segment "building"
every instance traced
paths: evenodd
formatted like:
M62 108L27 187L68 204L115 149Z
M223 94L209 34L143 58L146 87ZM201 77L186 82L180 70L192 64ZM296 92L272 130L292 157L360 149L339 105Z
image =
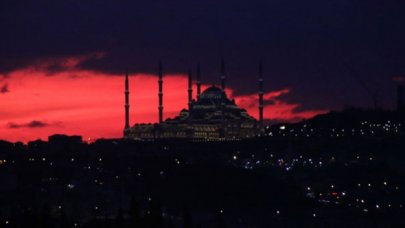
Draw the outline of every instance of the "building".
M159 122L154 124L136 124L130 128L129 121L129 87L128 74L126 74L125 85L125 120L124 137L134 139L143 139L150 140L162 138L169 139L188 139L201 141L222 140L236 140L254 137L261 133L263 128L263 89L262 68L260 64L259 77L259 92L258 96L259 112L260 117L259 121L247 113L245 109L238 107L234 100L227 97L225 90L225 75L224 64L222 61L221 68L221 87L211 86L201 93L200 68L197 68L197 96L193 100L192 91L192 81L191 72L189 72L188 85L188 108L181 110L177 116L173 118L169 118L163 121L163 76L161 63L159 66L159 90L158 94L159 100L158 108L159 112Z

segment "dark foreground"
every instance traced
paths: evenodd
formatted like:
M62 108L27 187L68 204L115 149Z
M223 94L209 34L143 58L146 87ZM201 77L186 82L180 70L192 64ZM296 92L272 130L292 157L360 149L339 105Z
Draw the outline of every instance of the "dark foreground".
M200 143L177 141L140 142L117 140L104 140L89 145L71 142L33 142L28 145L1 143L0 188L0 227L201 227L289 227L304 226L308 227L375 226L404 226L404 173L404 143L401 136L388 136L384 138L313 138L269 137L245 141Z

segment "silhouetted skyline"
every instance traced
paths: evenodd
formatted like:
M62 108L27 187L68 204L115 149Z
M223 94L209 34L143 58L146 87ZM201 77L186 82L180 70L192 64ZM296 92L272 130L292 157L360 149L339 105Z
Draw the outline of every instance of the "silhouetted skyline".
M0 138L17 134L7 126L28 126L33 121L43 122L46 127L59 126L47 132L76 133L94 137L111 137L121 132L120 127L108 132L98 126L109 119L119 125L123 122L117 118L123 100L116 100L99 105L97 99L104 99L102 93L114 94L119 90L108 88L107 84L118 84L118 76L122 77L127 69L131 77L141 76L142 86L155 91L144 79L157 76L156 64L161 60L168 75L178 75L187 88L187 70L191 69L195 74L197 64L200 64L202 83L206 85L219 84L221 57L226 61L226 86L241 100L257 92L257 64L263 61L264 93L282 93L277 99L264 101L265 105L270 105L274 112L265 111L264 117L274 121L283 120L292 121L330 110L341 109L346 106L372 107L375 99L381 108L396 109L396 85L391 78L404 76L405 69L402 63L405 37L403 13L405 6L402 1L378 1L356 2L347 0L319 1L239 1L230 2L222 1L187 2L183 1L170 2L156 1L149 2L75 1L34 2L30 1L2 2L0 7L2 35L0 59ZM143 107L155 102L153 97L131 105L137 116L130 118L140 122L157 121L147 118L153 110L146 109L136 113L136 107ZM174 110L187 106L187 101L183 102L165 101ZM89 133L83 129L77 130L87 122L101 134ZM88 117L95 112L105 114L102 120L95 121ZM117 114L106 114L107 110L116 110ZM344 65L347 65L356 72L356 76ZM36 135L45 135L38 128ZM167 108L168 116L175 115ZM91 100L82 96L95 96ZM74 94L83 98L73 98ZM21 134L20 139L28 137ZM180 95L172 99L179 100ZM371 93L377 98L373 99Z

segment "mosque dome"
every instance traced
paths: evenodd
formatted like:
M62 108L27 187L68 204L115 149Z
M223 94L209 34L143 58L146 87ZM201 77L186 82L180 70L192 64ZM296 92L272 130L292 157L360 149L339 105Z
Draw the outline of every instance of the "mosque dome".
M220 105L231 105L234 103L230 100L229 100L225 92L220 88L215 86L211 86L202 92L199 98L195 104L194 104L196 108L203 106L205 107L203 108L213 107L218 108L222 106Z
M228 99L227 98L225 93L222 89L215 86L212 86L208 88L200 95L200 99L218 100Z

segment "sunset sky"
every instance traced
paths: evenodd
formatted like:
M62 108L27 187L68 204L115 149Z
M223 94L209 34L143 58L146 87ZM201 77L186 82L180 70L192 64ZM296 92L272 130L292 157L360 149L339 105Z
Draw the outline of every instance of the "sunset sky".
M354 1L350 0L280 1L153 1L82 1L7 1L0 1L0 139L25 142L39 138L46 139L48 135L56 133L83 135L85 139L121 137L124 124L124 74L127 69L130 73L130 86L131 124L157 121L157 64L160 59L164 67L164 118L173 117L183 108L187 107L187 78L185 74L190 68L194 73L198 62L202 68L202 81L205 86L219 83L219 68L221 56L225 58L228 95L253 116L257 117L257 78L259 61L263 61L265 85L265 118L271 123L282 121L295 121L332 110L339 110L346 106L371 107L372 99L366 88L377 93L381 108L392 109L395 105L395 84L391 78L405 76L405 56L404 5L403 1ZM353 76L347 65L354 70L358 76Z
M2 95L2 111L0 115L0 134L1 138L13 141L29 141L37 138L46 139L48 135L58 133L83 135L87 139L121 137L124 124L124 75L117 75L88 70L83 70L76 68L80 63L88 58L102 58L103 54L96 53L92 55L44 61L31 66L13 71L0 78L5 91ZM130 74L130 86L131 124L140 123L152 123L157 122L157 106L158 102L157 89L157 75L142 73ZM295 111L301 104L287 103L280 98L291 91L288 87L280 90L266 92L264 99L266 103L265 111L266 117L276 121L294 121L305 118L309 118L326 110ZM176 116L182 108L187 107L187 78L185 74L169 74L164 77L164 118ZM253 116L258 117L258 94L233 95L233 90L231 87L226 93L242 107L247 109ZM47 70L50 66L64 68L64 71L51 72ZM203 85L203 89L208 86Z

